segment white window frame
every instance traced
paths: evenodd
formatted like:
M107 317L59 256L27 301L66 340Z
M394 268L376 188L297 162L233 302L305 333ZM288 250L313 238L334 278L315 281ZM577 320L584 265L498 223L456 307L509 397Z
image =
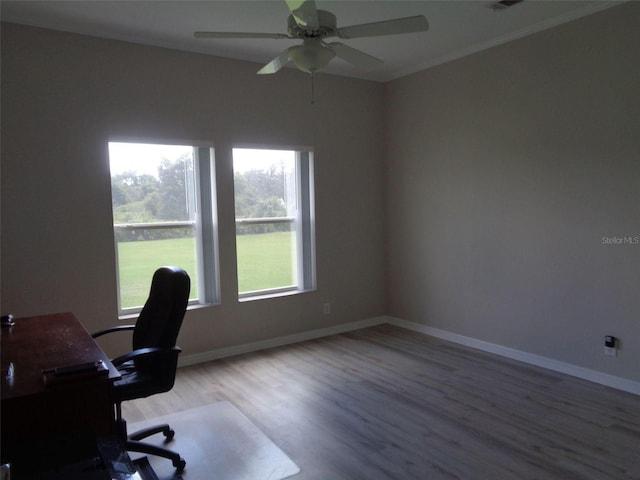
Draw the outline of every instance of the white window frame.
M235 220L236 227L243 225L278 224L287 224L294 225L296 234L296 252L297 284L293 285L245 292L237 292L239 301L249 301L316 290L315 224L315 202L313 156L312 149L307 147L284 147L245 145L237 145L233 148L243 148L261 150L283 150L295 152L296 192L296 215L292 217L245 218Z
M188 145L193 147L196 220L190 221L113 224L116 259L117 297L119 316L127 316L139 313L143 306L122 308L119 266L117 232L121 231L184 228L191 228L195 230L194 235L196 242L196 263L198 270L198 289L197 298L189 301L189 306L202 305L214 305L220 303L219 247L216 196L215 159L213 145L189 141L145 140L126 138L113 138L108 143L115 142L138 144L173 145Z

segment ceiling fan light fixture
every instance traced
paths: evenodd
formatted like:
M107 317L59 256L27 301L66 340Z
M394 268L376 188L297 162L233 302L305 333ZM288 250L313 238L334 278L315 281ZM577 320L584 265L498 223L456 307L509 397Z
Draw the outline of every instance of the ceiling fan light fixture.
M289 57L294 62L298 69L312 74L325 67L335 57L335 52L329 48L323 46L320 40L314 39L305 39L304 44L291 47L289 50Z

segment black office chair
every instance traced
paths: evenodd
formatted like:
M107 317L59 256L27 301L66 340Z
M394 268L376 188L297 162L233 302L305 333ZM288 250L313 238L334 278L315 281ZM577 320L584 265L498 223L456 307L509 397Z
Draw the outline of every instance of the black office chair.
M161 267L154 273L149 296L139 316L135 325L116 326L93 334L94 338L113 332L132 330L133 351L111 360L115 367L120 371L122 378L114 383L113 391L116 409L116 418L118 433L126 445L126 450L160 456L172 460L173 466L181 473L187 462L177 453L161 447L141 442L140 440L154 434L162 432L168 443L176 433L166 424L148 428L128 435L125 421L122 417L121 402L146 397L171 390L174 384L177 367L178 356L181 351L176 342L186 309L190 291L190 278L184 270L178 267Z

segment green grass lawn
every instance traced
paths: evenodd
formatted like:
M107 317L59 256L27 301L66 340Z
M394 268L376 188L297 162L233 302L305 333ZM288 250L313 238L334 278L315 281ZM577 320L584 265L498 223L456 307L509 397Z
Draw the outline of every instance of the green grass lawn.
M198 279L195 254L195 240L191 238L129 242L120 242L118 246L120 291L122 295L121 302L122 309L143 305L149 293L150 283L153 273L159 266L174 265L182 267L189 273L192 283L190 298L197 299L198 287ZM287 232L250 235L237 236L239 291L243 292L287 286L295 284L293 269L294 261L291 247L295 245L293 233Z

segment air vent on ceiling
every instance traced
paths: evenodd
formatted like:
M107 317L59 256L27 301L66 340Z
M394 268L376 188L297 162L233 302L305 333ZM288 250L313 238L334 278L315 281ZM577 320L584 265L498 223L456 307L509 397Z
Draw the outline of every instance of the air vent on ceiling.
M492 3L488 5L489 8L495 11L501 11L506 9L510 7L523 1L524 0L500 0L500 1Z

